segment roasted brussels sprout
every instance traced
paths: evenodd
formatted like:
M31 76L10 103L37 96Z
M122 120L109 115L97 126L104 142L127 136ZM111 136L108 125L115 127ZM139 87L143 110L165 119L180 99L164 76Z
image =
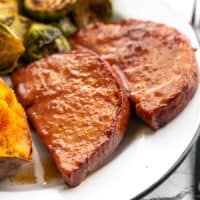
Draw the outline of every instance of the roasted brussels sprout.
M6 74L14 70L18 65L18 61L19 59L23 54L25 50L22 39L19 38L7 25L0 23L0 44L4 44L2 45L0 45L0 73L2 74Z
M95 22L101 21L106 23L109 22L112 16L112 5L110 0L78 0L74 7L73 12L74 19L76 23L79 27L83 27L90 23Z
M72 10L72 8L77 0L24 0L24 7L28 14L33 17L39 20L54 20L59 18L65 15L70 11Z
M24 37L32 22L31 21L31 20L14 12L10 9L8 9L0 8L0 22L5 24L11 28L15 33L18 36L22 38Z
M68 51L70 50L70 46L68 42L62 34L60 30L54 26L35 23L33 24L32 24L29 30L26 35L25 40L26 53L25 55L29 62L32 61L37 60L57 52L61 52Z
M2 8L6 9L10 9L15 12L18 12L19 10L19 6L18 2L19 4L18 0L0 0L0 10Z
M65 17L61 19L53 25L57 26L59 29L60 29L65 37L69 37L70 36L77 31L77 27L71 22L70 18L66 17Z

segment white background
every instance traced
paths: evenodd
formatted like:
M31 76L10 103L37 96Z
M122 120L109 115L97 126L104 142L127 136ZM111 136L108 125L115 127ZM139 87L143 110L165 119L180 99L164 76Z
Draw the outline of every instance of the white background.
M192 11L193 5L194 0L165 0L165 2L169 4L169 5L175 9L187 19L188 22L190 20ZM197 2L200 1L200 0L197 0Z

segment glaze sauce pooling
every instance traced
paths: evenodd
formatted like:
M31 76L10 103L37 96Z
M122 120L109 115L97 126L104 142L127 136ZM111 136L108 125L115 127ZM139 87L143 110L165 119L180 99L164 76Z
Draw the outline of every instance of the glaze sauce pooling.
M56 182L57 183L59 183L61 178L61 176L55 165L50 157L46 157L41 159L41 162L44 174L41 174L44 176L40 178L44 179L43 180L43 182L38 182L35 171L36 170L35 165L34 163L28 164L19 168L13 176L11 176L10 180L12 184L17 186L24 185L36 185L36 186L40 184L45 185L50 185Z

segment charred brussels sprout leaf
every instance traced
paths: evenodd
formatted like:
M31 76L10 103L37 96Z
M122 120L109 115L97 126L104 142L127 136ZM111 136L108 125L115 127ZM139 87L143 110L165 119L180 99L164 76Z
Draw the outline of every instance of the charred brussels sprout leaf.
M62 52L71 50L68 42L62 34L60 30L54 26L41 24L35 23L30 28L25 38L26 53L26 57L30 63L30 61L32 61L37 60L57 52Z
M6 74L13 71L18 65L18 61L19 59L23 54L25 50L23 43L23 42L7 25L0 23L0 44L4 44L2 45L0 45L0 73L2 74Z
M57 26L59 29L60 29L65 37L69 37L70 36L77 31L77 28L71 21L68 17L66 17L61 19L53 25Z
M17 34L17 36L21 37L22 38L24 37L31 24L32 23L30 19L27 18L16 13L9 9L1 9L0 7L0 22L5 24Z
M65 15L70 11L71 11L76 1L77 0L24 0L24 7L28 14L33 17L39 20L54 20L59 18Z
M83 27L90 23L101 21L106 23L110 21L112 16L112 5L110 0L78 0L78 1L75 5L75 6L73 10L73 15L76 23L79 27Z
M9 9L15 12L18 12L19 10L19 4L18 0L0 0L0 10L1 8L8 9Z

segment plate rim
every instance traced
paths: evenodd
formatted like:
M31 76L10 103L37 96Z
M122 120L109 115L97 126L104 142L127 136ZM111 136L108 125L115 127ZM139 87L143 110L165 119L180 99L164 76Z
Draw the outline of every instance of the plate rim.
M160 186L160 185L172 175L173 175L173 173L182 163L187 157L193 146L196 142L197 140L200 136L200 122L198 126L198 127L190 143L185 150L180 156L178 159L166 173L159 179L149 187L134 197L131 198L131 200L138 200L145 196L149 194L155 189Z
M189 144L177 160L168 170L168 171L155 182L150 186L134 197L130 199L133 200L138 200L144 197L152 192L157 188L165 181L173 175L173 171L174 173L178 167L182 164L187 157L191 150L194 145L197 141L200 136L200 121L197 128L197 129L190 143ZM176 11L175 10L175 9L164 0L159 0L163 5L169 8L172 12L176 13L176 17L181 17L187 23L185 16ZM197 62L199 66L198 69L200 69L200 63L198 63L199 61L196 54L196 56ZM197 45L199 51L200 48L200 45L197 41ZM189 24L191 29L193 30L192 26ZM193 32L196 38L194 31ZM200 88L200 85L199 86Z

